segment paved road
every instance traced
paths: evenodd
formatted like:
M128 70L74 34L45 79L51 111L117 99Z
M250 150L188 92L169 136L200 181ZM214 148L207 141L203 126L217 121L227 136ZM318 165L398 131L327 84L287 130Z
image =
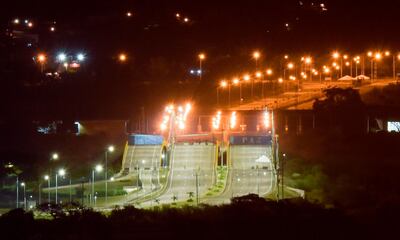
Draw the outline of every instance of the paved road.
M173 156L171 160L171 164L169 180L167 184L167 188L163 194L156 198L162 203L169 203L174 202L174 196L176 201L185 201L189 199L192 192L194 201L196 197L196 174L197 172L199 196L204 195L208 189L213 185L215 178L215 172L214 167L216 152L216 148L214 144L210 143L200 143L198 144L175 144L173 151Z
M128 177L132 175L140 179L136 183L131 186L125 186L133 190L139 190L132 194L129 194L124 201L129 202L134 202L144 197L144 196L161 188L160 179L159 172L160 174L161 157L162 145L133 145L127 147L126 153L123 160L122 167L122 171L128 174Z
M229 203L232 197L241 196L253 193L263 196L269 193L272 189L274 181L274 175L272 171L273 168L270 155L271 155L271 147L266 145L237 145L230 147L229 155L231 163L231 166L228 171L227 185L224 192L218 196L205 199L205 202L211 204L216 204Z

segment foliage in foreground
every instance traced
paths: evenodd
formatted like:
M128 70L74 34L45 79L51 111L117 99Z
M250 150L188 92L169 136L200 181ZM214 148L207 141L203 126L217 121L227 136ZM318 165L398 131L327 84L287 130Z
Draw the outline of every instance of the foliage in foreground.
M121 209L116 208L108 216L90 209L80 209L70 210L65 214L60 214L52 220L40 219L35 219L32 212L25 212L21 209L12 210L0 218L0 226L3 236L8 235L16 239L122 239L133 238L137 239L172 238L190 237L195 239L234 238L244 238L259 236L300 238L339 239L355 237L370 237L378 233L372 231L380 228L376 226L384 226L388 227L391 225L383 225L382 219L391 219L386 217L369 218L370 222L363 222L348 216L337 209L327 209L321 205L315 204L299 199L286 200L278 202L265 200L254 195L249 195L232 199L232 204L219 206L208 206L175 208L167 207L156 207L150 210L136 208L132 206Z

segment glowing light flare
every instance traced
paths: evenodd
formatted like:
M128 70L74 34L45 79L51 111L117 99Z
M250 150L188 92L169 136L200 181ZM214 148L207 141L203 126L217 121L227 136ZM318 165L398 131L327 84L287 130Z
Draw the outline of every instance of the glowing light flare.
M338 59L340 56L341 55L337 52L334 52L332 55L332 56L334 59Z
M250 76L247 74L243 76L244 81L249 81L250 80ZM399 56L400 56L400 55L399 54Z
M230 128L233 129L236 127L237 123L237 116L236 111L234 111L231 113L230 122Z
M46 55L44 54L39 54L37 57L37 58L40 63L44 63L46 60Z
M95 171L98 172L102 172L103 170L103 166L101 165L96 165L95 167Z
M125 53L121 53L120 55L119 53L118 60L121 62L125 62L127 59L127 55Z
M221 111L218 111L216 116L212 118L212 125L213 129L218 130L220 128L221 116Z
M312 58L310 57L306 57L305 59L305 63L308 64L310 64L312 62Z
M273 73L272 69L267 69L266 72L267 75L272 75Z
M261 78L262 77L262 73L258 71L255 73L255 75L257 78Z
M228 86L228 85L227 81L223 80L220 82L220 87L224 88Z
M232 81L233 85L235 85L235 86L239 85L240 81L238 78L234 78Z
M287 65L288 69L293 69L294 68L294 64L292 63L288 63Z
M259 59L261 55L260 52L256 51L254 52L253 53L253 58L257 60Z
M67 172L63 169L59 169L58 174L60 176L64 176L66 173Z
M200 60L204 60L205 58L205 54L204 53L200 53L198 56L198 57Z
M264 114L263 112L263 122L264 126L266 129L270 128L270 114L268 110L265 110Z
M376 53L375 55L375 59L378 60L380 60L382 58L382 54L380 53Z
M279 83L283 83L283 79L281 78L279 78L278 81Z

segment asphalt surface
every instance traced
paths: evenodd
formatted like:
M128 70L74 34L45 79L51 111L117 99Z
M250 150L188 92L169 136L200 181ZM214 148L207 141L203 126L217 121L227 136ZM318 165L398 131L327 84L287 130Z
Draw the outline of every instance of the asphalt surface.
M168 203L185 201L191 198L196 202L196 176L197 174L198 192L199 197L204 195L208 189L212 186L215 180L215 173L214 166L216 154L216 146L211 143L183 144L176 144L174 145L169 176L169 179L166 190L158 197L159 203Z
M230 147L229 155L231 164L228 170L227 184L225 189L222 194L205 199L205 202L209 204L218 204L229 203L231 198L234 197L241 196L253 193L262 196L266 195L273 189L274 179L274 172L272 171L273 167L271 159L271 145L235 145Z

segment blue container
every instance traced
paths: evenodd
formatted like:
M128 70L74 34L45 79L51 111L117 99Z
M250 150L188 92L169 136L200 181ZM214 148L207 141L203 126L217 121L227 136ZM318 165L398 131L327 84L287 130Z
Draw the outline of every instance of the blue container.
M161 145L163 142L163 137L160 135L151 135L137 134L133 134L128 136L128 145Z
M272 141L272 139L271 135L267 135L263 136L230 136L230 144L233 145L271 145Z

